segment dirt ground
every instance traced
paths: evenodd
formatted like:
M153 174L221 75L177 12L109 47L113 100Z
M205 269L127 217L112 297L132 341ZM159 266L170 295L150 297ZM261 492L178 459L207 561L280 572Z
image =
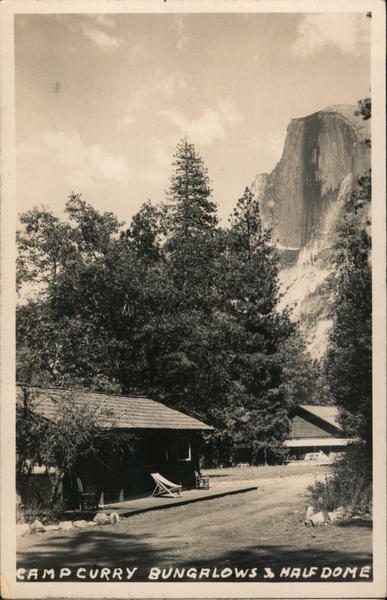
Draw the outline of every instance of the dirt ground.
M18 567L43 569L69 567L72 579L78 567L93 568L109 567L138 568L133 578L139 581L148 580L151 568L206 568L212 570L207 580L217 581L213 569L232 569L229 581L235 580L235 568L250 569L248 577L254 577L252 569L256 569L255 581L263 580L266 566L270 568L277 580L283 567L317 568L308 581L319 579L323 567L338 568L358 567L347 576L358 579L361 567L372 566L372 522L360 520L318 528L309 528L303 524L308 498L307 487L328 468L313 464L278 467L217 470L210 472L213 486L226 485L226 481L255 481L259 490L137 515L121 520L117 525L97 526L89 529L60 532L50 532L18 538ZM165 571L164 576L174 576Z

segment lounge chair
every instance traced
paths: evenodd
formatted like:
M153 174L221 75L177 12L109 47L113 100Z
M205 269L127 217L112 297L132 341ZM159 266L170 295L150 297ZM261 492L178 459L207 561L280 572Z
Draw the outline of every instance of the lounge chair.
M88 491L85 491L81 478L77 477L76 479L78 488L79 498L79 506L80 510L94 510L98 508L98 494L96 488L88 489Z
M177 493L178 496L182 490L182 486L171 482L158 473L152 473L150 474L153 479L156 485L155 489L153 491L152 496L159 496L165 494L175 498Z

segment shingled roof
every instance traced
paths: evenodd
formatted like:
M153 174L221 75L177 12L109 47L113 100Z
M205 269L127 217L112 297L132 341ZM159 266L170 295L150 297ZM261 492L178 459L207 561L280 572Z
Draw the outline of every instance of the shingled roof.
M337 406L333 405L300 405L302 409L323 420L336 427L339 427L338 416L339 418L339 412Z
M33 394L35 407L35 411L49 420L55 420L57 416L57 403L69 396L74 404L81 407L86 405L91 408L97 410L102 408L108 412L111 419L114 423L114 427L126 429L158 429L181 430L213 430L213 428L196 419L176 410L170 408L159 402L143 397L122 396L76 390L68 390L57 388L45 388L17 385L17 402L23 401L23 388L30 390ZM111 426L107 421L105 427Z

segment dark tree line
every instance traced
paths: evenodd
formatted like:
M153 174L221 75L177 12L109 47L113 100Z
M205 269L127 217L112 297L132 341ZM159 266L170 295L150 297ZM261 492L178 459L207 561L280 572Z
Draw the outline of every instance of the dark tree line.
M334 322L325 363L325 378L334 401L340 407L342 424L349 434L365 444L366 453L371 455L372 443L372 281L370 219L371 197L371 169L358 178L352 193L346 200L343 206L336 226L334 251L335 273L332 283L334 301L332 311ZM354 114L361 114L364 120L371 119L371 99L367 98L359 101L359 110ZM370 145L368 137L363 143Z
M278 311L278 258L268 232L263 229L257 204L248 187L237 203L228 228L220 228L207 171L194 146L185 139L177 146L167 201L158 207L145 202L126 230L112 213L100 213L73 192L67 201L64 219L56 218L47 208L34 208L21 216L22 229L18 234L18 283L21 301L17 311L17 379L22 382L128 393L143 392L214 425L215 432L210 441L212 455L219 462L230 461L235 443L251 446L253 460L280 460L283 455L282 442L289 429L288 416L296 401L307 403L313 372L295 325L291 323L287 313Z
M366 216L370 205L371 191L371 177L368 173L358 180L357 187L345 203L336 229L335 260L336 271L333 283L334 295L333 313L335 319L325 364L325 376L336 404L340 407L342 424L347 432L365 442L368 447L372 447L372 300L371 239Z
M330 492L332 507L343 505L353 512L369 512L372 507L372 461L373 449L372 426L372 282L370 220L371 194L371 169L357 180L352 193L345 201L335 228L335 242L333 252L335 269L332 281L333 303L332 307L333 327L330 335L328 349L323 368L324 381L331 399L339 408L341 425L348 436L353 440L342 459L335 465ZM359 110L355 112L367 120L371 118L371 98L359 101ZM372 143L368 137L364 142L368 147Z

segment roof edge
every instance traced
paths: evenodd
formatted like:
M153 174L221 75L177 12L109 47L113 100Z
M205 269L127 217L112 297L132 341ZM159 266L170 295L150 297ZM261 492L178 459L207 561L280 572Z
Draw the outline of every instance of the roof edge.
M177 408L172 407L160 401L145 395L134 395L112 394L90 390L86 390L77 388L64 388L52 386L46 386L34 385L16 382L16 388L22 389L23 388L35 389L40 391L49 395L50 391L61 392L69 392L79 396L96 395L102 397L120 400L124 399L133 400L137 399L149 401L158 405L168 410L176 413L192 421L192 425L185 427L176 427L136 426L126 427L126 429L135 430L148 430L191 431L214 431L215 428L188 414Z

